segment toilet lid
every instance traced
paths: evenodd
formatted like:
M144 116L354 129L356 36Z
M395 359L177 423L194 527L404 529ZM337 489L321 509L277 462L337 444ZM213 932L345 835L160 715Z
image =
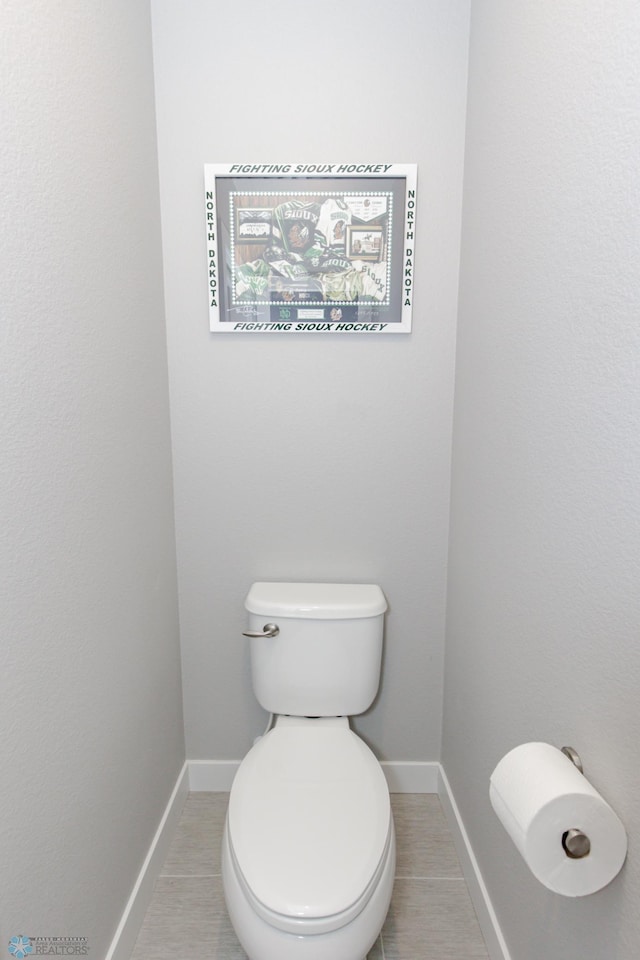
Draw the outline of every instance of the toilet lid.
M253 897L271 913L300 920L334 916L354 906L370 886L387 847L390 825L390 803L387 782L373 753L349 728L346 718L279 718L277 726L255 745L238 769L230 795L228 817L229 840L237 866Z

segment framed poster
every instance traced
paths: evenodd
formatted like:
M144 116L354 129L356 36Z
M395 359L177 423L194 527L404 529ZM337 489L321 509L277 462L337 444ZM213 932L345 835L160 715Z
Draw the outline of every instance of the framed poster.
M411 332L417 165L391 164L287 164L205 164L205 200L210 328L214 333L407 333Z

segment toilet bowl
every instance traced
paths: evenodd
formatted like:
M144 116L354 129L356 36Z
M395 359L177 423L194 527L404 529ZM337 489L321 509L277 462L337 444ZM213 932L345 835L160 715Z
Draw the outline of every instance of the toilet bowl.
M378 936L389 906L395 869L395 835L386 780L373 753L350 728L346 717L316 718L278 717L274 728L256 743L240 766L231 791L223 844L223 881L228 911L243 948L252 960L363 960Z
M389 907L395 870L395 835L387 782L377 759L367 745L351 730L349 718L370 708L379 685L386 600L379 586L370 584L286 583L260 582L252 585L247 598L253 688L259 703L276 718L273 727L256 742L238 768L230 794L222 851L222 880L228 912L237 935L250 960L363 960L379 935Z

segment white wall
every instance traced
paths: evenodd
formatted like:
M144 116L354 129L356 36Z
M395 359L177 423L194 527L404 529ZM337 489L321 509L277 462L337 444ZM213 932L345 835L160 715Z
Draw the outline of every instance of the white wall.
M440 737L450 445L469 2L326 2L314 12L296 0L236 3L152 1L169 358L187 753L192 758L241 758L265 722L251 692L246 643L241 636L244 596L253 579L350 580L380 582L390 602L383 684L377 704L357 725L381 757L393 759L437 759ZM358 337L212 335L208 332L203 163L248 161L262 162L418 162L419 203L414 330L412 336ZM364 87L351 83L354 64L362 70Z
M171 473L149 14L143 0L68 0L63 5L36 0L4 0L0 13L3 42L0 141L1 274L0 373L0 584L0 708L2 785L0 789L0 949L15 935L87 936L92 957L103 957L183 761Z
M635 960L638 954L640 877L635 841L640 825L637 787L640 756L639 678L640 380L638 375L640 276L639 114L640 16L637 4L615 0L534 4L481 0L473 5L457 366L443 761L514 960ZM624 872L603 892L575 901L553 895L532 878L489 807L488 778L499 757L516 744L535 739L574 746L582 756L588 776L621 815L632 841Z

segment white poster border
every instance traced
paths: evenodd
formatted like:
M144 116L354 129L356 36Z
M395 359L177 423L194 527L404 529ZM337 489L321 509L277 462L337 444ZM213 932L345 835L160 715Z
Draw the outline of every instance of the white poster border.
M244 333L398 334L411 333L414 292L415 226L417 203L417 165L389 163L380 164L318 163L248 164L208 164L204 165L206 237L210 331L214 333ZM255 307L243 307L247 315L231 317L221 315L232 312L223 308L221 293L222 278L230 274L229 251L221 241L221 225L217 185L218 178L238 178L264 181L273 179L274 192L283 179L309 182L317 179L340 182L343 193L345 179L370 180L372 195L377 190L383 192L385 180L405 180L401 255L396 254L387 269L387 300L393 295L394 311L391 320L376 319L376 306L369 307L364 319L358 319L349 300L344 300L308 306L298 301L285 305L281 303L274 320L274 308L270 307L269 320L258 319ZM341 316L340 304L349 318ZM359 304L357 313L364 312Z

